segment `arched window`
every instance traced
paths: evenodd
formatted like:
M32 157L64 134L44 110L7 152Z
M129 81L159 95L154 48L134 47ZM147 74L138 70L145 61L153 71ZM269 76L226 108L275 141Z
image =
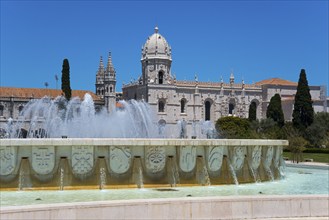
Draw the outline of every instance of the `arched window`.
M249 107L249 117L248 117L250 121L253 121L257 119L257 105L255 101L252 101Z
M0 105L0 116L3 116L4 112L4 106L2 105Z
M106 93L108 93L108 87L106 87Z
M234 113L234 109L235 107L233 103L230 103L229 106L229 114L233 115Z
M210 101L206 101L205 104L205 121L209 121L210 119L211 105Z
M159 101L158 106L158 112L164 112L165 105L164 101Z
M186 100L182 99L181 102L181 113L186 113Z
M163 84L163 80L164 74L161 70L158 74L159 84Z
M110 88L110 93L114 92L113 91L112 85Z

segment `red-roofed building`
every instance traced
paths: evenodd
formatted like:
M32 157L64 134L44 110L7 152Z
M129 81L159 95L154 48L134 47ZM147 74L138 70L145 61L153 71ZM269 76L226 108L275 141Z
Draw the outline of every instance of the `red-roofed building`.
M53 99L57 98L57 97L63 95L61 90L52 89L32 88L22 88L4 87L0 87L0 123L2 124L7 123L8 119L11 118L14 120L17 120L23 108L30 100L39 99L46 97ZM90 94L94 102L96 110L101 108L104 104L104 100L103 100L98 96L92 92L84 90L72 90L72 97L78 97L83 101L85 94Z

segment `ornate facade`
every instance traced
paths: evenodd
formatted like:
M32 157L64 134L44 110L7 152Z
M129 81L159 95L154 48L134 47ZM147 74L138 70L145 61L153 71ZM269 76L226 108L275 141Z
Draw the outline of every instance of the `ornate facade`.
M233 72L230 76L229 82L225 82L222 78L220 82L199 82L196 75L194 81L180 81L171 73L172 51L170 46L166 40L159 32L157 26L154 32L146 41L142 49L141 63L142 67L142 73L138 80L125 85L123 85L123 99L128 100L132 99L145 100L157 114L159 119L159 123L165 124L170 127L176 125L178 121L186 120L188 133L191 134L191 126L193 122L210 121L215 122L218 118L231 115L240 117L247 118L250 104L253 102L257 105L257 119L266 118L266 109L271 98L275 93L279 93L282 98L282 102L286 120L291 120L294 96L296 92L297 83L275 78L268 80L264 80L254 84L245 84L243 80L240 84L235 81ZM327 111L327 107L326 88L319 86L310 86L315 111Z

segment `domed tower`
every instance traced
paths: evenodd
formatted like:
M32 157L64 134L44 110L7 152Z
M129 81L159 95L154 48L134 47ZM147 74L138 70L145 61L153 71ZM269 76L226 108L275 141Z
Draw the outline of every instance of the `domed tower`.
M141 59L142 67L142 79L144 85L151 84L168 84L171 78L171 65L172 61L171 54L171 48L164 37L158 32L158 27L155 27L155 31L147 40L145 44L142 49L142 55Z

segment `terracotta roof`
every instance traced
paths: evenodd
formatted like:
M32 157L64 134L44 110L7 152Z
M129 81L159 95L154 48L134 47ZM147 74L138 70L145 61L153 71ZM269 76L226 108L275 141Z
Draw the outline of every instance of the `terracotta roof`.
M54 89L30 88L22 88L4 87L0 87L0 97L6 97L27 98L32 98L39 99L45 97L43 96L48 96L54 98L61 95L63 91ZM93 100L96 101L100 100L100 99L97 95L92 92L84 90L72 90L72 97L78 97L83 100L85 94L88 93L92 96Z
M122 103L120 102L116 102L116 108L123 108L124 107Z
M298 83L282 79L278 78L270 78L272 79L268 79L257 82L256 85L280 85L297 86L298 84Z

